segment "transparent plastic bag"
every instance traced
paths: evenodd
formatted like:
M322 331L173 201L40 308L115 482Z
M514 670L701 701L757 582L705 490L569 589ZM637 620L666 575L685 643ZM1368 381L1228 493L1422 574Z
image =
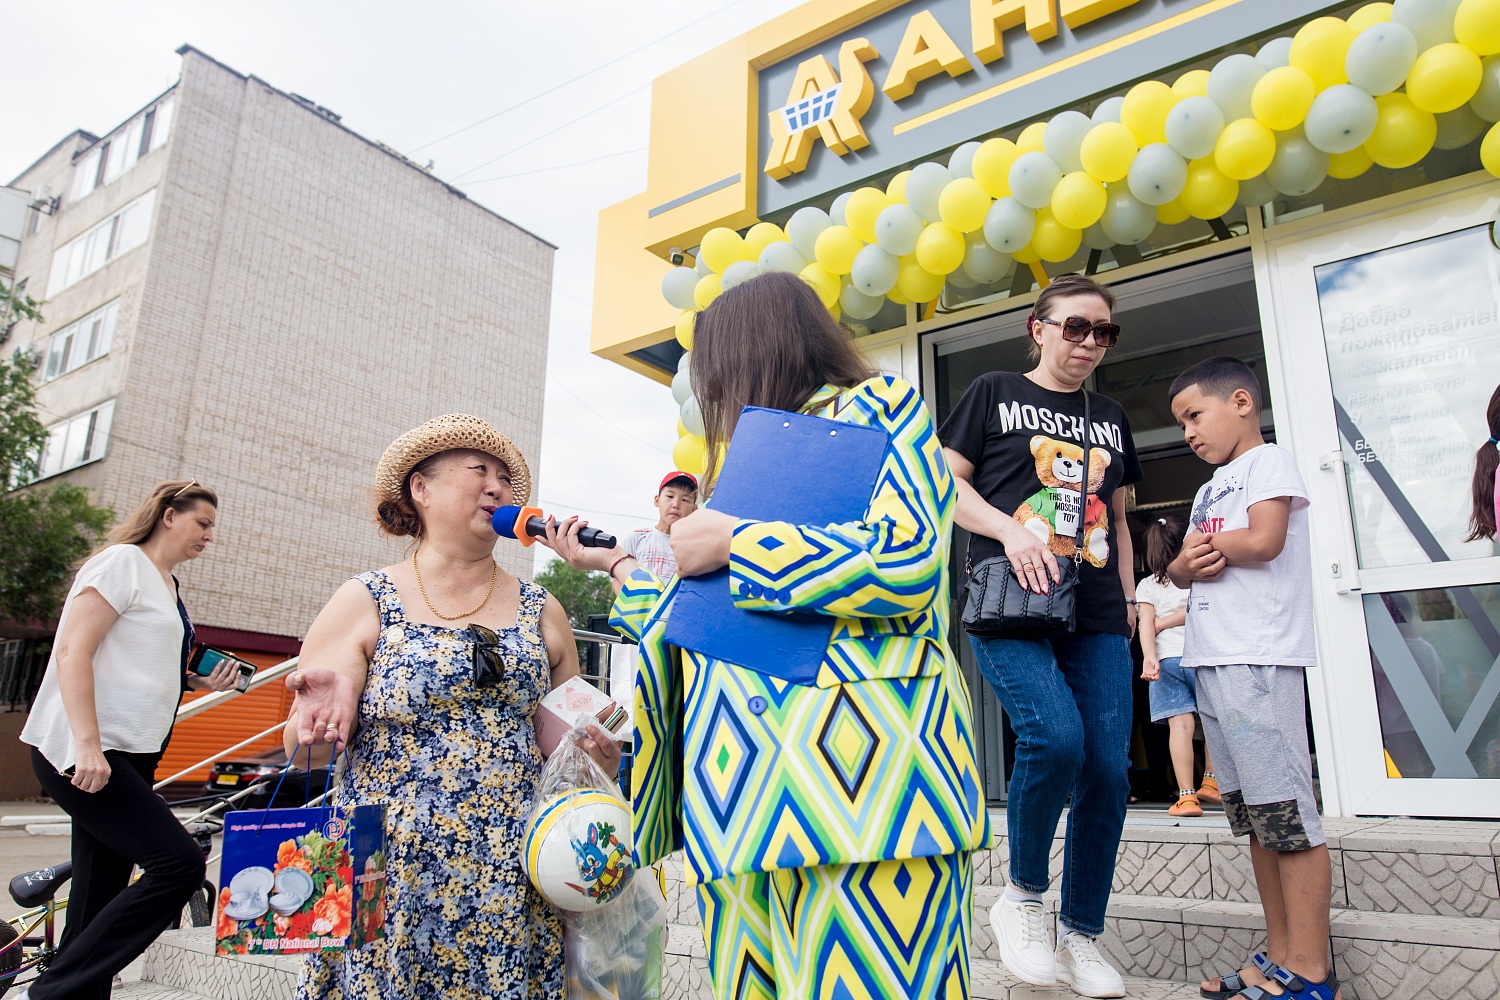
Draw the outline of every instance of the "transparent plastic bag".
M578 744L588 733L582 726L571 731L548 759L537 783L529 821L526 851L529 876L562 918L569 1000L660 1000L667 928L665 899L650 870L636 871L631 853L629 806L614 783ZM558 867L566 860L566 874Z

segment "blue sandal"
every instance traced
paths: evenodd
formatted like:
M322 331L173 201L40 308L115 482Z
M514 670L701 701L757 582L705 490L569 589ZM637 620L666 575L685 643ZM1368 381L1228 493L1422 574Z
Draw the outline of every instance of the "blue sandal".
M1237 996L1250 1000L1283 1000L1283 998L1295 998L1295 1000L1334 1000L1339 990L1339 982L1335 973L1331 970L1323 981L1311 982L1287 970L1276 968L1269 976L1286 988L1283 994L1273 994L1260 987L1247 987Z
M1238 970L1219 976L1220 990L1210 991L1200 986L1200 995L1208 1000L1230 1000L1250 988L1243 981ZM1251 958L1251 963L1270 979L1279 968L1262 953L1255 953Z

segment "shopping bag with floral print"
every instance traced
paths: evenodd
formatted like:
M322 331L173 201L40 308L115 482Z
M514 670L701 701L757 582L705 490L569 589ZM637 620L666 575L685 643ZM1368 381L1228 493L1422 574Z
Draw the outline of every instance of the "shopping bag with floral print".
M234 812L227 814L223 833L222 882L216 913L216 952L220 955L285 953L356 948L384 936L385 908L385 804L339 806L322 804L301 808ZM290 762L277 784L277 793L292 767Z

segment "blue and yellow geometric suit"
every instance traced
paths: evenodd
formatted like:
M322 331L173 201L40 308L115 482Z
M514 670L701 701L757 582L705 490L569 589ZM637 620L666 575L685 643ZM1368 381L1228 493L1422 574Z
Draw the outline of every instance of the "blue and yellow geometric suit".
M774 613L794 609L831 615L837 621L815 684L796 684L670 646L662 640L676 588L639 569L627 580L614 605L612 623L640 643L633 774L635 851L644 866L682 847L689 885L695 885L718 1000L802 997L967 997L971 878L969 852L987 844L990 833L976 769L969 692L949 645L947 582L955 486L929 415L914 387L904 381L880 376L845 391L825 386L803 411L888 432L890 442L868 511L859 522L821 526L739 520L732 535L729 582L738 607Z

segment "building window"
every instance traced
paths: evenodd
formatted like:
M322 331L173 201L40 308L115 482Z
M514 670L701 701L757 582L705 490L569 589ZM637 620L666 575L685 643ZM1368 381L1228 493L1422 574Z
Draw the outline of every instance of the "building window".
M117 318L119 302L115 300L55 333L49 339L45 353L44 381L49 381L109 352Z
M95 144L74 165L72 196L75 201L90 193L98 187L112 182L127 172L147 153L165 144L170 133L175 105L175 94L169 94L155 105L123 125L103 141Z
M55 251L48 289L49 298L99 269L118 256L144 243L148 234L155 193L153 189L80 236Z
M48 435L39 463L38 481L102 458L106 453L115 402L109 401L99 406L48 427Z

